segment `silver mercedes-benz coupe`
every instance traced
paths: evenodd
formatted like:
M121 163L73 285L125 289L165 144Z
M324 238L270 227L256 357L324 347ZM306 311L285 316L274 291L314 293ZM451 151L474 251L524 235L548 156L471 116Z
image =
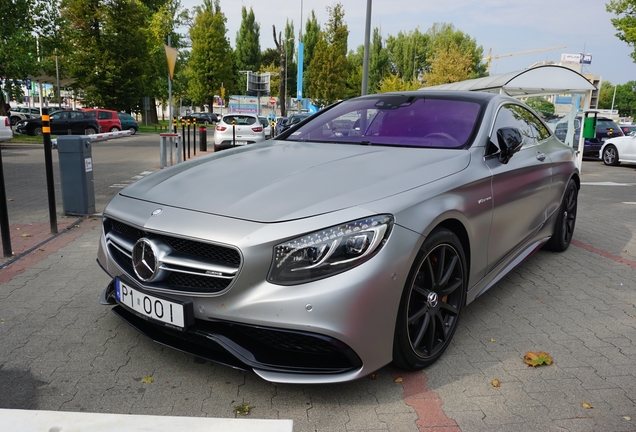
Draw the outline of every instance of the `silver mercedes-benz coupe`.
M102 294L101 303L115 305L112 311L155 341L193 355L238 368L250 370L269 381L292 383L327 383L358 379L392 362L402 369L420 369L435 362L450 344L464 308L540 247L563 252L570 244L575 224L580 180L573 150L559 141L536 114L516 99L491 93L416 91L365 96L340 102L313 115L272 140L236 148L185 162L145 177L120 192L105 209L97 262L113 279Z

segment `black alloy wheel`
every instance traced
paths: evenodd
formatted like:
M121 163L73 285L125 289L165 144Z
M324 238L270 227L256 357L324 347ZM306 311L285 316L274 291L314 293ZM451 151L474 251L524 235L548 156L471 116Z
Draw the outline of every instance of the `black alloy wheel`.
M33 130L33 135L36 136L42 136L43 134L42 127L40 126L35 126Z
M443 353L449 345L459 322L460 315L466 301L467 275L466 261L461 243L454 233L445 229L436 229L427 237L413 266L401 300L395 336L393 361L398 367L409 370L421 369L435 362Z
M573 237L575 226L577 212L578 198L578 187L575 181L571 179L566 189L562 203L559 209L557 218L552 236L545 246L546 249L558 252L564 252L569 246Z

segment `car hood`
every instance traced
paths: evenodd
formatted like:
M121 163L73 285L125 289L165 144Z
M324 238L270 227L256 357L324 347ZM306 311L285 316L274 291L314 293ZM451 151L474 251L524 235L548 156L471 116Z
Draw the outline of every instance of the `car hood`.
M138 181L120 192L121 195L158 204L257 222L278 222L309 217L365 204L418 187L463 170L471 159L467 150L407 148L269 141L264 143L229 150L183 163L157 172Z

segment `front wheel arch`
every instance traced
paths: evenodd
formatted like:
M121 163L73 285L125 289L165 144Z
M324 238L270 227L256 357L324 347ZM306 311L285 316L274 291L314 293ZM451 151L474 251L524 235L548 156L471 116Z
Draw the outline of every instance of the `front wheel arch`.
M461 313L466 303L468 280L469 273L461 242L455 233L443 227L438 227L428 234L418 253L409 273L401 298L396 321L393 349L393 361L396 366L408 370L417 370L428 366L436 361L448 347L457 328Z

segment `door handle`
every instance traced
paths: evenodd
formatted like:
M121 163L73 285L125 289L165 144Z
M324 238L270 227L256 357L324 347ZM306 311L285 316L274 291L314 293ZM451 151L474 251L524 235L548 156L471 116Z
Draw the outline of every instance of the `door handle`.
M536 157L539 161L544 161L547 155L541 152L537 152Z

